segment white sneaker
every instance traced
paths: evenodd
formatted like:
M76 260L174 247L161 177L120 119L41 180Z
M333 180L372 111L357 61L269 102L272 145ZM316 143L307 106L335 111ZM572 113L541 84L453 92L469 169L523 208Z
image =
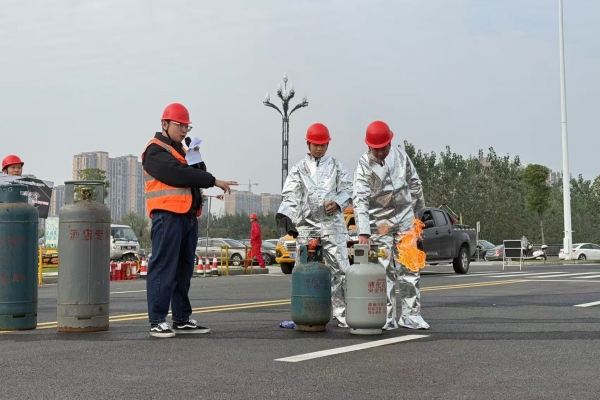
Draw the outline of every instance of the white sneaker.
M151 336L159 338L171 338L176 336L175 333L169 324L165 322L163 322L163 323L151 325L150 334Z

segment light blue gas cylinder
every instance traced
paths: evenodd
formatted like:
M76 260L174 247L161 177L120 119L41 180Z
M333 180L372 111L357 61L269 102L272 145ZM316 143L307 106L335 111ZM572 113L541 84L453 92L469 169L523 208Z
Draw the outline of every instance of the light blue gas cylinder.
M331 320L332 314L331 289L331 272L328 266L322 263L323 255L323 248L319 245L313 250L309 250L306 245L299 246L299 262L294 268L292 272L292 284L291 307L292 319L296 325L296 330L307 331L325 331L327 323Z
M38 212L36 208L28 204L27 185L7 185L0 187L0 330L20 330L33 329L37 327L38 267Z

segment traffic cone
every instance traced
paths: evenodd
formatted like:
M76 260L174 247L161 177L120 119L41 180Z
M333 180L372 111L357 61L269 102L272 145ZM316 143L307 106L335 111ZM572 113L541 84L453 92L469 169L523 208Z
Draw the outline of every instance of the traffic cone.
M211 271L211 275L219 276L219 269L217 264L217 260L216 253L213 258L213 261Z
M140 272L140 279L145 279L147 276L147 269L148 263L145 257L143 259L142 257Z
M200 255L198 262L196 273L197 275L201 275L203 272L203 260L201 256Z

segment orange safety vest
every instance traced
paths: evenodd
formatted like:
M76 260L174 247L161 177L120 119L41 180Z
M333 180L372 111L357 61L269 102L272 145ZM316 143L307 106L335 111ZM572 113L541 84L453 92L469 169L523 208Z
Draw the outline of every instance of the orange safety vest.
M164 210L180 214L187 214L192 205L192 192L191 188L183 188L170 186L156 179L143 170L145 185L145 196L147 209L151 219L154 210ZM142 161L148 146L155 144L160 146L182 163L187 164L186 160L171 146L155 138L153 138L146 146L142 154ZM197 216L201 215L201 208L197 212Z

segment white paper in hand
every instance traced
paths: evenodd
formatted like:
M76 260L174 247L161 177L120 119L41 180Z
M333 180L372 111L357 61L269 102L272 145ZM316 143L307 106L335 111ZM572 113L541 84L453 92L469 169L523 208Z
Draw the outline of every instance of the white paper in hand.
M186 155L186 160L188 164L189 165L193 165L199 163L203 161L201 155L199 151L199 146L202 142L202 140L198 138L194 138L190 143L187 154Z
M192 139L192 141L190 143L190 149L200 146L200 145L202 142L202 140L196 137L197 138Z

